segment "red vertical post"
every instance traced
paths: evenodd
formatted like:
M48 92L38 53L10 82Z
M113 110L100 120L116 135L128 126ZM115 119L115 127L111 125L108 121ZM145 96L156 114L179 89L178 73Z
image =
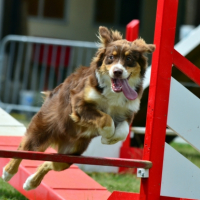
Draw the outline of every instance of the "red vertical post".
M142 149L136 148L131 148L130 144L131 140L130 136L131 134L131 128L132 124L131 124L129 129L129 133L126 139L123 143L120 149L120 153L119 157L122 158L126 158L133 159L131 158L137 159L141 159L142 155ZM126 30L126 39L131 42L137 39L138 38L139 30L139 20L132 20L128 25L127 23ZM125 168L120 167L119 170L119 172L124 172L128 170ZM135 169L131 172L136 173L136 171Z
M139 20L135 20L137 19L133 20L126 26L126 39L129 41L133 41L138 38L139 30Z
M139 20L132 20L128 25L127 23L126 30L126 38L127 40L132 42L133 41L137 39L138 38L139 30ZM129 134L126 139L125 141L124 141L122 146L125 147L130 147L130 136L131 130L131 126L130 124Z
M149 172L149 178L142 178L141 183L140 196L140 200L160 200L161 183L164 151L165 139L167 120L168 108L170 85L171 75L171 71L173 60L174 38L175 40L176 21L178 4L178 0L158 0L157 8L156 23L154 39L154 43L156 46L156 50L153 55L151 77L149 92L146 129L144 147L143 159L152 161L153 165Z
M131 41L131 42L137 39L139 34L139 20L133 19L135 20L132 20L128 25L127 23L126 30L126 40ZM129 135L128 135L126 140L124 141L123 146L126 147L130 147L130 138L131 128L131 124L129 130Z

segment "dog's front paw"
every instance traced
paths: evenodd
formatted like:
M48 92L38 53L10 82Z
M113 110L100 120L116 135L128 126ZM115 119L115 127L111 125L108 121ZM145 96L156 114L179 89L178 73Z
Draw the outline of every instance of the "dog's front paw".
M103 128L99 128L98 131L100 135L104 138L111 138L114 134L115 130L115 126L113 120L111 122L111 126L104 126Z
M118 141L122 141L125 140L129 132L129 126L127 122L128 121L124 121L120 123L119 123L116 128L115 132L113 136L109 138L106 138L102 136L101 140L102 144L114 144L118 142Z
M33 186L32 182L33 178L35 175L36 174L32 174L32 175L28 177L23 185L23 189L27 191L37 188L36 187L40 184L36 185L34 184Z
M110 145L113 144L117 143L119 140L117 139L106 138L102 137L101 139L101 143L104 144Z
M5 168L3 168L2 179L7 182L16 174L11 174L5 171Z

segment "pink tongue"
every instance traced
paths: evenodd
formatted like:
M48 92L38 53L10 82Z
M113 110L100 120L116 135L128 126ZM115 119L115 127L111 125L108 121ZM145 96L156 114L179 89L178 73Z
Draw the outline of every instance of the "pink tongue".
M127 99L131 100L135 100L138 96L137 92L130 87L128 83L128 80L126 79L121 79L122 89L123 92Z

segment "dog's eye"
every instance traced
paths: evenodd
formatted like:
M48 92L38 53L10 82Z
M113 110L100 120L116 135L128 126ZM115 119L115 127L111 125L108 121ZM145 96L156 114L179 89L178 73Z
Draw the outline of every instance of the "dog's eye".
M126 61L131 61L131 57L129 56L127 56L126 59Z
M112 60L114 59L114 56L112 55L108 57L111 61Z

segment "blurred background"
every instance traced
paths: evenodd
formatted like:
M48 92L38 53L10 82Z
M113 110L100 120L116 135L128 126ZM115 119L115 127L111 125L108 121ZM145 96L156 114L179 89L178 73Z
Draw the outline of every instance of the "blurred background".
M142 0L138 1L134 0L108 0L110 1L102 0L83 0L85 1L77 0L0 0L1 7L0 18L1 22L0 37L1 39L7 35L11 34L35 36L56 38L72 40L91 41L96 41L97 39L94 33L97 33L99 25L104 25L114 29L118 29L125 35L125 26L133 19L138 19L141 21L140 28L140 36L144 38L148 43L153 42L154 27L157 1L155 0L147 1L149 0ZM176 41L178 41L180 29L182 25L188 25L197 26L200 22L200 15L198 11L200 4L199 0L179 0L179 7L177 25L177 36Z

